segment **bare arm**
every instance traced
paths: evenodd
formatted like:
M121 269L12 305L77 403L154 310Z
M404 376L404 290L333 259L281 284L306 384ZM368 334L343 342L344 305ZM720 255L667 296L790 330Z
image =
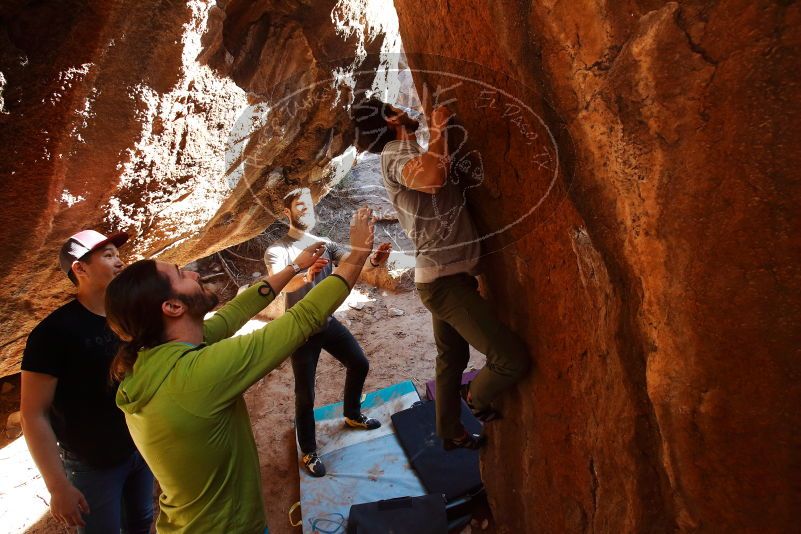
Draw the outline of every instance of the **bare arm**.
M277 296L282 290L291 291L296 290L304 285L304 274L296 274L290 264L274 274L269 264L268 265L269 275L263 278L273 289ZM325 252L325 246L323 242L317 242L303 250L294 261L301 269L306 269L311 267L321 261L328 262L320 257Z
M305 273L296 273L282 289L287 292L294 292L310 282L313 278L324 266L328 264L328 260L319 256L326 250L323 247ZM264 257L267 270L268 276L272 276L277 274L287 268L287 265L292 263L292 260L286 256L287 253L280 247L272 247L267 250ZM294 261L302 268L307 268L298 261L301 257ZM281 291L273 286L273 287L277 295ZM325 243L320 242L315 244L315 247ZM265 277L269 284L269 279Z
M293 277L289 283L284 287L284 291L289 292L294 292L308 284L307 273L299 273Z
M290 292L299 289L312 282L318 273L324 269L328 264L329 260L322 258L318 258L312 266L303 274L296 275L286 286L285 290ZM382 243L374 253L368 254L367 259L364 264L363 269L370 270L377 268L385 264L391 248L391 243ZM332 250L329 251L334 259L335 264L345 261L346 254L337 244L329 244ZM370 224L374 224L373 220ZM357 257L354 256L353 261Z
M290 292L300 289L313 281L315 277L329 262L329 260L322 258L317 258L314 264L309 267L305 273L299 273L289 282L285 288L285 291Z
M318 258L312 266L304 273L295 275L287 284L284 288L284 291L291 292L298 290L311 283L319 272L328 265L329 261L324 258ZM391 246L389 243L383 243L375 253L368 255L363 267L366 270L370 270L384 266L388 257ZM346 256L342 256L340 263L346 261ZM268 266L268 270L272 269Z
M301 288L308 283L306 273L300 273L293 276L291 280L284 286L283 290L287 292L293 292ZM272 267L268 266L268 274L271 276L278 273L275 273ZM278 271L279 273L282 271Z
M401 178L404 185L410 189L429 194L434 194L447 183L448 176L449 160L447 145L447 123L452 114L446 107L438 107L433 110L431 115L430 140L427 152L411 160L404 165Z
M51 512L56 519L71 526L85 526L81 513L89 513L89 507L82 493L69 482L60 458L57 440L48 417L48 413L53 400L58 379L48 374L22 371L21 407L21 421L26 443L51 495Z

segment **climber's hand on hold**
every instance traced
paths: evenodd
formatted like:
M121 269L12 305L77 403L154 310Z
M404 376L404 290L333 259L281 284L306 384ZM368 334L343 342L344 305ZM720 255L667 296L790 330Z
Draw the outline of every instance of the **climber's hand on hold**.
M447 127L448 122L454 115L452 111L446 106L437 106L432 110L431 117L431 127L437 130L441 130Z

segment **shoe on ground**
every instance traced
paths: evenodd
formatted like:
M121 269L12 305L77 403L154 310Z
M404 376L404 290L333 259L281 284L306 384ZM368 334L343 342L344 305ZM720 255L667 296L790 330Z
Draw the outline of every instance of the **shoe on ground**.
M368 418L365 414L360 414L358 418L354 419L349 418L345 416L345 426L352 428L366 430L373 430L381 427L381 423L377 420L372 418Z
M473 434L466 431L460 438L447 438L443 439L443 446L446 451L448 451L460 448L475 450L479 449L486 444L486 436L483 434Z
M494 420L501 419L501 413L491 408L487 408L483 410L476 409L468 399L470 383L459 385L459 395L471 411L474 417L483 423L486 423Z
M316 451L303 455L302 462L310 474L315 477L323 477L327 473L324 465Z

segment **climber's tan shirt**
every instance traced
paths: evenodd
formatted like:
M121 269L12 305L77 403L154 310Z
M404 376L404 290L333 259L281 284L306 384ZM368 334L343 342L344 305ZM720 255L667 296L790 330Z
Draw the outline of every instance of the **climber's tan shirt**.
M381 155L381 164L384 183L391 201L397 210L399 223L415 245L415 283L430 283L438 278L460 273L476 274L481 251L477 231L467 210L465 190L449 178L448 183L434 195L416 191L404 186L401 178L404 165L425 152L416 141L398 140L387 143Z

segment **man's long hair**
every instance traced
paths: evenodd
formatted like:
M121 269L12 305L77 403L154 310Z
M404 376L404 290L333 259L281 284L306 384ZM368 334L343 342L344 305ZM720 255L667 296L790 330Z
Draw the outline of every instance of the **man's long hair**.
M380 154L388 142L395 140L395 132L387 125L387 119L395 115L394 111L387 104L376 98L367 98L354 104L351 111L351 119L355 128L356 137L355 146L361 152L367 151L373 153Z
M120 348L111 365L111 375L114 380L121 381L133 368L140 350L154 347L164 342L164 324L161 308L164 301L172 297L172 291L169 279L158 271L154 260L140 260L130 265L111 281L106 291L105 304L108 324L121 340Z

